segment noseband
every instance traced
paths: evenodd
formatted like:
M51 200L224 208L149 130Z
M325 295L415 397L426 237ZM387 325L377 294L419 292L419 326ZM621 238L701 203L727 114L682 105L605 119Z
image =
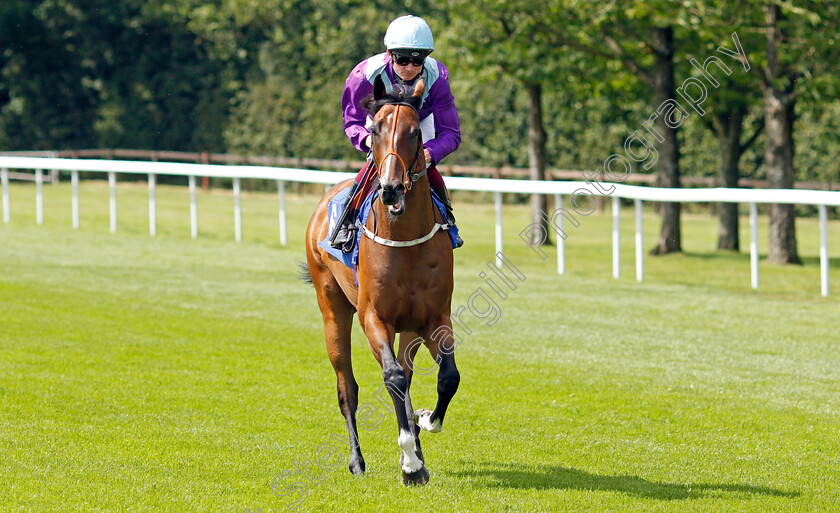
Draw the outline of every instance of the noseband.
M377 169L377 174L381 185L381 171L386 160L392 155L396 157L403 169L403 182L406 192L410 190L413 183L415 182L427 172L425 168L420 173L411 174L416 167L423 149L422 140L422 136L418 137L417 150L414 160L409 168L406 166L404 161L396 151L395 146L396 129L400 106L407 106L416 111L413 106L407 103L397 103L396 108L391 136L389 152L379 161L375 162Z

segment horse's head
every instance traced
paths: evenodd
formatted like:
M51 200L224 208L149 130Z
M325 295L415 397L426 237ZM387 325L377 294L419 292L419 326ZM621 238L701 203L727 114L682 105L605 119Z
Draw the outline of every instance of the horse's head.
M379 193L382 203L389 206L389 213L399 217L405 210L405 193L411 186L413 174L418 173L425 168L425 163L418 111L421 104L425 87L422 77L412 91L398 89L386 94L385 85L378 76L374 84L374 95L366 99L364 105L373 118L371 129L372 139L371 147L381 188Z

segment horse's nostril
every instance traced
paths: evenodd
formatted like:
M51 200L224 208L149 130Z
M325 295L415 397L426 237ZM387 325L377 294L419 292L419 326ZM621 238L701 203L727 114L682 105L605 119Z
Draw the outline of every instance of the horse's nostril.
M381 199L384 203L389 205L396 203L399 194L397 186L389 185L383 185Z

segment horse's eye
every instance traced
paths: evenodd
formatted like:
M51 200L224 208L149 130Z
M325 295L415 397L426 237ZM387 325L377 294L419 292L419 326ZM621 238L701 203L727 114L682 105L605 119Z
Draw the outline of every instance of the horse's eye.
M375 137L379 134L379 131L377 127L376 126L372 126L369 130L370 134Z

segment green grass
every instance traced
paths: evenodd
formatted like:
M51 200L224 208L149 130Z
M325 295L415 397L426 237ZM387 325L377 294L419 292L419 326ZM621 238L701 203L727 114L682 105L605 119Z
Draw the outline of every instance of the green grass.
M611 279L610 216L593 213L568 234L566 276L557 276L553 249L544 263L517 238L529 215L524 207L505 206L505 254L527 278L504 301L496 299L502 316L493 327L465 314L472 331L457 351L462 380L442 433L421 437L432 479L424 489L405 488L400 482L395 420L390 414L379 427L359 433L368 468L365 478L353 478L343 462L335 472L311 471L319 483L310 483L301 511L392 511L435 508L458 511L836 511L840 506L840 436L840 372L838 259L832 263L834 296L819 297L818 232L814 220L799 220L798 233L805 266L780 267L761 262L761 289L749 290L749 255L715 253L715 220L706 215L687 215L682 226L686 254L646 259L646 282L634 282L632 211L625 212L622 229L622 278ZM159 187L157 238L149 238L145 185L120 184L118 234L108 234L108 187L100 182L83 182L81 229L71 230L69 186L45 186L46 220L35 227L33 185L12 184L12 223L0 227L0 511L285 511L284 501L271 492L275 477L309 459L334 434L345 435L313 290L296 279L304 229L317 197L288 194L290 246L279 246L275 195L244 194L244 243L233 242L232 196L223 190L199 194L200 238L189 239L188 193L181 187ZM485 283L477 275L494 254L492 205L457 203L456 208L466 245L456 252L456 308ZM356 327L354 365L362 402L372 402L382 374ZM415 407L431 407L436 394L433 377L417 377L411 394ZM652 246L659 227L656 215L645 213L645 246ZM829 237L836 249L840 228L834 220ZM760 243L766 252L766 218ZM424 353L417 366L431 363Z

